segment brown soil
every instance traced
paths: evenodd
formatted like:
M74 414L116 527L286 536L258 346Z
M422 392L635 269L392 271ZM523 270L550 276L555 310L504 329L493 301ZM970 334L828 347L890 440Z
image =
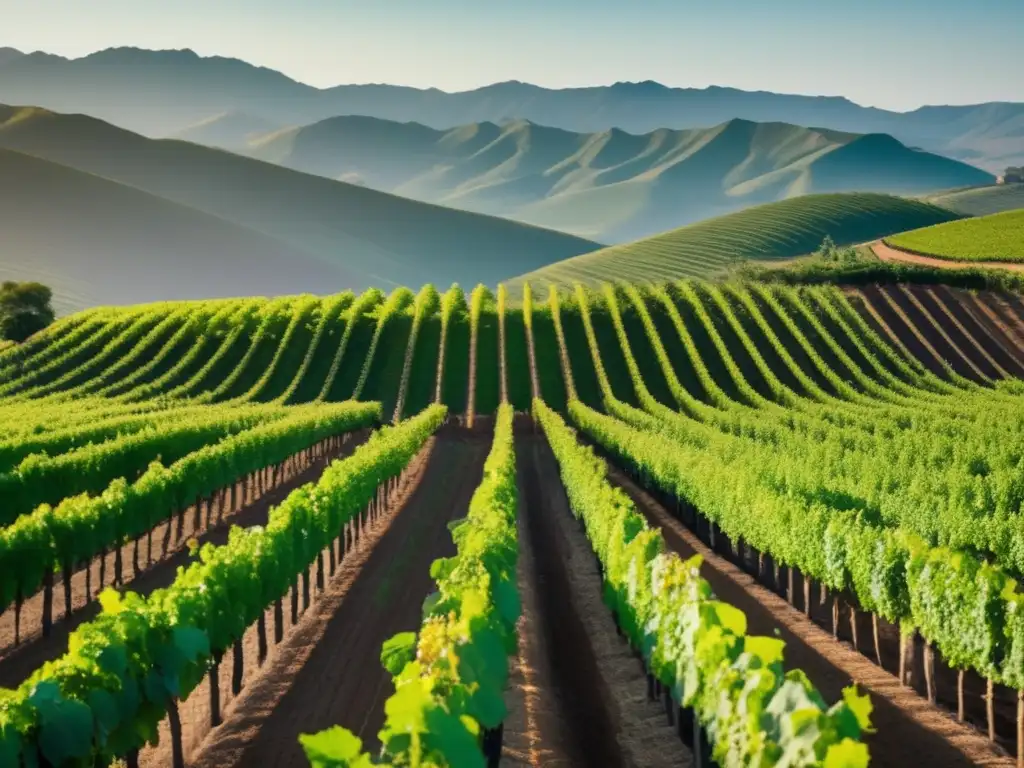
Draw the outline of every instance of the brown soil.
M502 765L521 767L549 766L555 768L572 765L567 745L571 743L572 734L565 719L559 715L557 694L553 687L553 661L541 626L539 569L527 521L536 514L526 496L520 491L520 508L517 535L519 550L517 566L517 588L521 599L522 613L517 626L518 654L510 660L509 686L505 698L508 712L503 724L503 742ZM533 431L523 424L520 417L516 417L518 431ZM518 456L520 467L520 487L524 486L522 474L523 457ZM521 452L528 443L520 442L516 448Z
M909 362L916 361L931 372L935 373L937 367L941 372L941 366L930 358L930 354L927 349L920 345L916 337L908 330L907 332L915 344L915 349L924 354L915 354L910 347L904 345L890 323L902 323L899 317L893 313L890 306L876 295L873 301L866 288L860 290L848 288L846 292L851 304L858 312L862 318L881 339L890 343L902 358Z
M521 552L521 582L526 610L522 663L518 666L530 683L525 698L527 733L510 732L507 754L517 765L614 766L688 766L693 762L658 703L648 700L646 675L640 662L617 632L611 616L602 599L602 586L593 551L570 512L553 455L542 437L522 434L516 439L522 518L520 539L527 544Z
M317 479L331 460L348 455L369 437L369 429L347 434L340 448L323 457L308 461L300 454L287 462L276 486L260 495L258 481L252 480L247 487L248 497L240 482L237 487L238 499L247 498L255 499L234 513L223 512L215 504L213 511L203 504L197 528L194 506L184 511L180 536L177 521L162 524L153 529L151 554L145 536L139 542L139 571L133 569L134 542L121 547L123 584L118 586L145 596L173 582L178 568L191 562L188 540L218 545L226 542L232 526L249 527L266 523L271 508L282 501L294 489ZM106 586L112 586L117 554L111 551L105 558L96 557L87 568L82 568L72 576L72 609L70 620L66 618L63 579L58 579L53 590L53 608L54 624L50 636L42 637L41 630L44 600L42 590L25 602L20 614L20 642L16 642L16 613L13 607L0 616L0 687L15 687L44 663L60 656L66 651L69 634L83 623L95 617L101 608L95 598L101 590L100 571L104 570Z
M994 308L994 296L986 292L975 293L953 289L946 286L937 286L932 289L937 299L944 302L952 313L957 315L963 324L1008 374L1024 379L1024 341Z
M470 432L455 436L448 431L431 440L430 450L416 471L418 481L371 533L358 559L346 563L316 605L285 640L256 679L227 710L224 724L212 731L188 763L196 768L255 765L308 766L297 737L341 724L355 732L371 752L377 752L377 734L384 721L383 704L393 690L391 678L378 661L382 643L397 632L414 630L420 625L422 604L433 586L428 567L436 557L451 554L454 549L445 523L463 516L481 475L490 440Z
M910 291L908 285L887 286L882 289L898 307L900 311L910 320L920 333L947 363L960 375L976 381L982 381L986 379L984 372L967 357L957 342L938 319L934 317L916 295Z
M1003 299L1007 307L1008 311L1016 322L1018 328L1024 330L1024 297L1018 294L1000 294L1000 298Z
M948 379L949 375L942 362L949 362L949 356L942 352L943 340L934 338L934 333L928 333L930 324L926 321L903 293L888 286L867 286L858 290L865 302L865 307L876 323L881 324L888 336L937 376ZM965 375L963 371L953 366L957 373Z
M981 348L961 321L961 317L949 310L942 302L938 300L929 286L900 285L900 289L936 330L937 337L943 339L956 356L966 364L976 377L993 379L1002 377L1006 375L985 350Z
M985 297L987 306L1005 325L1007 331L1018 347L1024 348L1024 309L1021 305L1020 297L1008 294L996 293L987 293ZM1015 305L1022 308L1019 310L1015 309Z
M776 632L786 643L786 667L803 669L827 701L840 700L842 688L854 682L870 695L874 708L872 719L877 732L865 738L871 749L872 765L900 767L922 765L940 767L951 766L1012 766L1016 763L971 727L956 722L953 717L930 705L910 688L902 686L896 678L847 645L839 642L771 590L759 585L752 576L711 551L662 505L613 465L609 465L611 479L627 492L650 522L663 530L668 548L685 558L699 553L704 559L702 574L719 598L743 610L747 616L749 632L768 636ZM891 634L895 628L885 627L886 634Z
M972 268L1000 269L1012 271L1024 271L1024 264L1019 264L1000 262L962 261L954 261L916 254L894 248L878 240L870 246L875 255L881 260L887 262L900 262L932 267L953 269Z

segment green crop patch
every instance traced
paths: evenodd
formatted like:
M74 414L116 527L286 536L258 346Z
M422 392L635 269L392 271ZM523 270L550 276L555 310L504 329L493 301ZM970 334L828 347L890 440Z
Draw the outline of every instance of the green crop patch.
M1024 209L1022 209L932 226L888 237L885 241L890 245L910 252L949 260L964 261L1024 263Z

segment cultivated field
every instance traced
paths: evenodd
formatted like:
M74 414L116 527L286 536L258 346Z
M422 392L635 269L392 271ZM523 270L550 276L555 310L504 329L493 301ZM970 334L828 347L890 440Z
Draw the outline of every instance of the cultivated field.
M1024 209L1001 213L937 225L903 233L885 239L888 245L917 254L955 261L1024 263Z
M957 219L959 215L935 205L888 195L861 193L810 195L754 207L687 226L634 242L610 247L564 260L517 278L511 285L518 286L528 281L541 289L551 282L570 286L577 282L595 284L605 280L658 281L688 277L707 278L718 275L745 260L787 259L813 253L828 234L840 245L865 242L896 233Z
M0 350L0 687L0 765L107 765L115 758L144 766L370 765L370 754L392 765L733 766L1009 766L1021 748L1024 635L1021 446L1024 433L1024 305L1016 295L925 285L815 286L688 283L525 289L513 304L506 292L421 289L99 308L65 318L24 345Z
M1024 208L1024 184L998 184L952 191L928 196L924 199L934 204L966 215L981 216L1016 209Z

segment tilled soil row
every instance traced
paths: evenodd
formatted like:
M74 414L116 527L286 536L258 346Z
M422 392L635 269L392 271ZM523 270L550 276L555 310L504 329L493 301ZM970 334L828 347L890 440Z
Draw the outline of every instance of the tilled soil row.
M266 471L247 478L184 510L139 539L93 560L72 575L70 595L71 613L67 614L63 579L57 579L53 589L53 625L48 635L41 634L47 598L42 590L24 602L19 612L13 607L0 616L0 687L15 687L37 668L65 652L70 632L99 613L100 607L95 598L105 586L126 587L143 596L172 583L179 566L187 565L191 558L189 543L226 543L231 526L246 528L267 523L270 509L295 489L318 478L331 461L349 455L369 437L370 430L364 429L340 435L340 443L328 449L327 444L296 454L281 464L278 472Z
M422 479L431 450L429 443L397 480L383 486L376 499L341 531L339 537L295 581L288 594L265 610L263 615L209 672L206 679L161 722L159 745L143 749L138 758L138 764L147 768L164 768L177 765L196 766L202 760L208 741L225 734L230 740L233 718L241 705L280 664L288 664L304 648L303 629L330 608L332 597L340 587L353 581L389 524L395 510L401 508ZM261 758L243 765L284 765L289 763L264 762ZM222 765L222 755L210 765Z
M382 643L399 631L416 631L422 619L422 604L434 586L429 573L432 560L455 553L447 523L466 515L470 498L480 481L490 442L488 435L448 430L431 439L412 471L411 480L367 533L361 545L344 563L316 604L269 657L257 676L225 710L223 724L216 728L203 727L203 712L196 713L193 729L204 737L189 754L188 765L194 768L245 768L256 765L309 766L298 741L300 734L316 732L340 724L353 731L371 753L378 751L377 734L384 722L384 703L393 691L391 676L379 662ZM169 763L147 758L144 765L161 768ZM206 698L199 690L190 697L202 705ZM245 655L253 653L251 639L246 637Z
M602 582L591 545L570 511L555 459L543 437L519 432L516 445L520 492L520 540L527 544L521 555L520 584L527 613L523 623L532 630L524 639L517 667L523 677L521 690L510 691L513 712L525 710L526 733L508 733L506 755L513 765L603 766L676 767L692 765L692 757L668 722L660 705L648 698L645 669L616 629L613 619L602 598Z
M990 292L975 294L942 286L882 286L863 286L850 291L863 317L884 338L901 348L939 377L948 379L947 364L959 375L980 382L1024 374L1024 352L1017 326L1019 321L1004 297Z

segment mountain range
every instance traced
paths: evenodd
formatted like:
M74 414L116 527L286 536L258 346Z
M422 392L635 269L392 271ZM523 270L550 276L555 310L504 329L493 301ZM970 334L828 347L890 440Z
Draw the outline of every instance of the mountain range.
M198 141L227 137L235 127L248 136L235 151L295 169L447 206L515 219L606 243L625 242L754 205L812 193L863 191L915 194L995 182L993 175L955 160L909 148L886 134L859 135L780 123L758 123L737 119L707 129L659 130L639 136L617 129L585 134L518 121L470 124L444 131L413 123L402 123L361 116L334 117L305 127L282 129L253 139L258 122L233 112L180 135Z
M0 106L0 229L3 233L0 273L6 279L40 279L55 286L57 305L65 310L98 303L140 302L164 299L334 291L433 282L439 285L489 283L600 247L595 242L503 219L428 204L296 171L251 158L182 141L150 139L88 116L58 114L45 109Z
M64 112L83 112L150 136L170 136L224 113L238 112L280 126L304 125L335 116L360 115L445 129L475 123L523 120L583 134L618 128L631 133L714 126L736 118L757 122L784 122L856 133L888 133L904 143L975 164L993 172L1024 163L1024 103L989 103L965 106L926 106L906 113L861 106L845 98L754 92L716 86L702 89L668 87L653 81L554 90L512 80L458 93L387 85L344 85L320 89L296 81L279 72L235 59L199 56L191 50L152 51L134 48L112 48L73 60L42 52L24 53L11 49L0 49L0 102L34 104Z

